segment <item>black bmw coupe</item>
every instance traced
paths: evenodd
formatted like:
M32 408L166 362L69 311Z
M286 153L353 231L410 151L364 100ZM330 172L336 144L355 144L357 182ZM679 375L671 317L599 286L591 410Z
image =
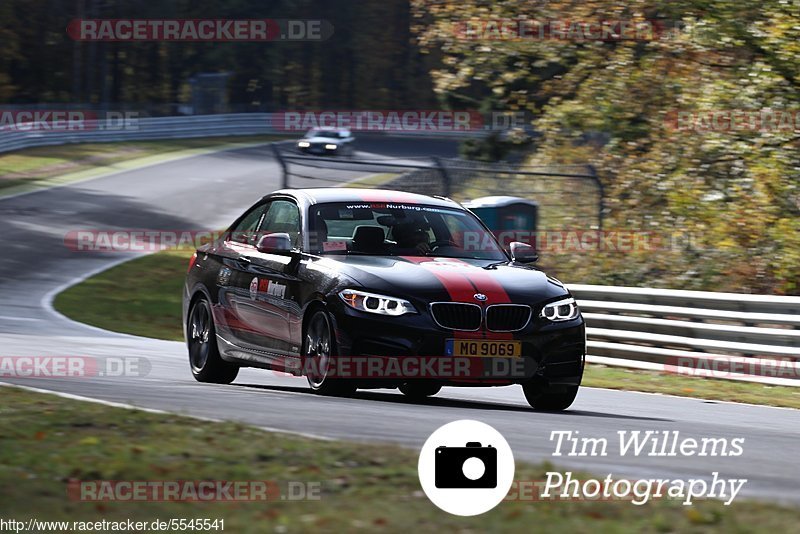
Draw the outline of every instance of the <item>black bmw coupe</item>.
M277 191L262 198L233 223L220 239L198 248L190 263L183 294L184 328L192 374L200 382L231 383L241 367L257 367L306 376L311 388L321 394L347 395L359 388L398 388L409 397L422 398L436 394L444 386L491 386L520 384L531 407L541 410L564 410L575 400L583 373L585 353L585 324L574 299L562 283L532 266L537 254L528 244L514 243L505 251L476 216L451 199L388 190L330 188Z

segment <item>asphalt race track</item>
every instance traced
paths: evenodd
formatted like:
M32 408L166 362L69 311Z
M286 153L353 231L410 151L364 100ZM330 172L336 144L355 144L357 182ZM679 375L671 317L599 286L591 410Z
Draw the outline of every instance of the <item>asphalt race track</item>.
M608 474L630 478L709 478L715 470L722 478L747 478L742 495L800 504L797 458L800 435L800 411L635 393L583 388L570 411L556 415L530 411L519 387L495 388L447 388L426 403L411 403L395 390L360 391L354 398L328 398L312 395L303 378L286 377L267 371L243 370L233 385L221 386L196 383L190 374L183 344L110 333L70 321L52 311L49 303L57 292L83 277L130 257L120 253L99 254L73 252L64 245L64 234L73 229L147 229L178 230L222 228L260 196L279 187L280 174L267 146L208 154L75 184L0 200L0 240L4 256L0 268L0 356L73 356L146 358L152 368L145 377L126 377L5 379L15 383L88 397L215 419L237 420L261 427L329 438L400 443L418 450L433 430L456 419L476 419L491 424L506 436L518 460L552 460L557 466L584 468L601 478ZM620 457L616 447L618 430L680 431L681 438L744 438L744 455L737 457ZM376 138L359 145L359 158L455 155L455 142ZM609 456L554 458L550 432L556 430L579 431L579 436L609 438ZM377 172L372 169L349 173L312 168L315 177L325 180L343 180ZM295 179L293 187L321 185L313 180Z

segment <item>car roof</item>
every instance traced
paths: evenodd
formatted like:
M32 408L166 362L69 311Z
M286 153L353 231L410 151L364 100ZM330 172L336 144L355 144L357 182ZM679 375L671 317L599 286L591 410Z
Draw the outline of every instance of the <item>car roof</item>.
M344 202L363 203L386 202L402 204L422 204L431 206L463 209L456 201L440 196L432 196L393 190L365 188L344 188L330 187L328 188L284 189L271 193L268 197L276 195L284 195L294 197L299 203L310 205L323 203Z

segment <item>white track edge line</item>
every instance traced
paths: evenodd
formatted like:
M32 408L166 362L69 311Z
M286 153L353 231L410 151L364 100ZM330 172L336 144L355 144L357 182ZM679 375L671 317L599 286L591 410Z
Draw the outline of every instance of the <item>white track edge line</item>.
M71 400L94 403L110 407L150 413L162 415L172 415L194 419L213 423L236 422L228 419L216 419L184 413L174 412L137 406L130 404L117 402L52 390L5 382L0 382L0 387L9 387L16 388L32 392L52 395ZM337 439L309 433L275 428L273 427L263 426L239 422L242 424L264 431L290 435L323 441L338 441Z

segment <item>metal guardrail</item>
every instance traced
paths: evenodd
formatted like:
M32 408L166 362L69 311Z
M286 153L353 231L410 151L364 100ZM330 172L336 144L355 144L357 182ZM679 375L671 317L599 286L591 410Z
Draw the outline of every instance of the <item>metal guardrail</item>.
M69 125L76 130L58 130L56 126L49 130L43 128L24 130L25 125L16 129L0 128L0 153L41 146L48 146L75 143L194 138L202 137L274 134L289 134L293 133L275 127L274 120L277 114L267 113L239 113L229 114L136 118L126 122L122 120L84 120L80 130L74 125ZM404 132L406 136L453 138L475 137L486 133L481 131L451 132L427 132Z
M84 121L82 130L6 129L0 129L0 153L27 148L75 143L194 138L200 137L275 134L280 133L273 126L270 113L243 113L236 114L138 118L124 122L100 120L88 120Z
M585 285L573 285L569 287L578 302L587 322L587 361L607 365L663 371L696 376L720 378L783 385L800 386L800 297L766 296L726 293Z

